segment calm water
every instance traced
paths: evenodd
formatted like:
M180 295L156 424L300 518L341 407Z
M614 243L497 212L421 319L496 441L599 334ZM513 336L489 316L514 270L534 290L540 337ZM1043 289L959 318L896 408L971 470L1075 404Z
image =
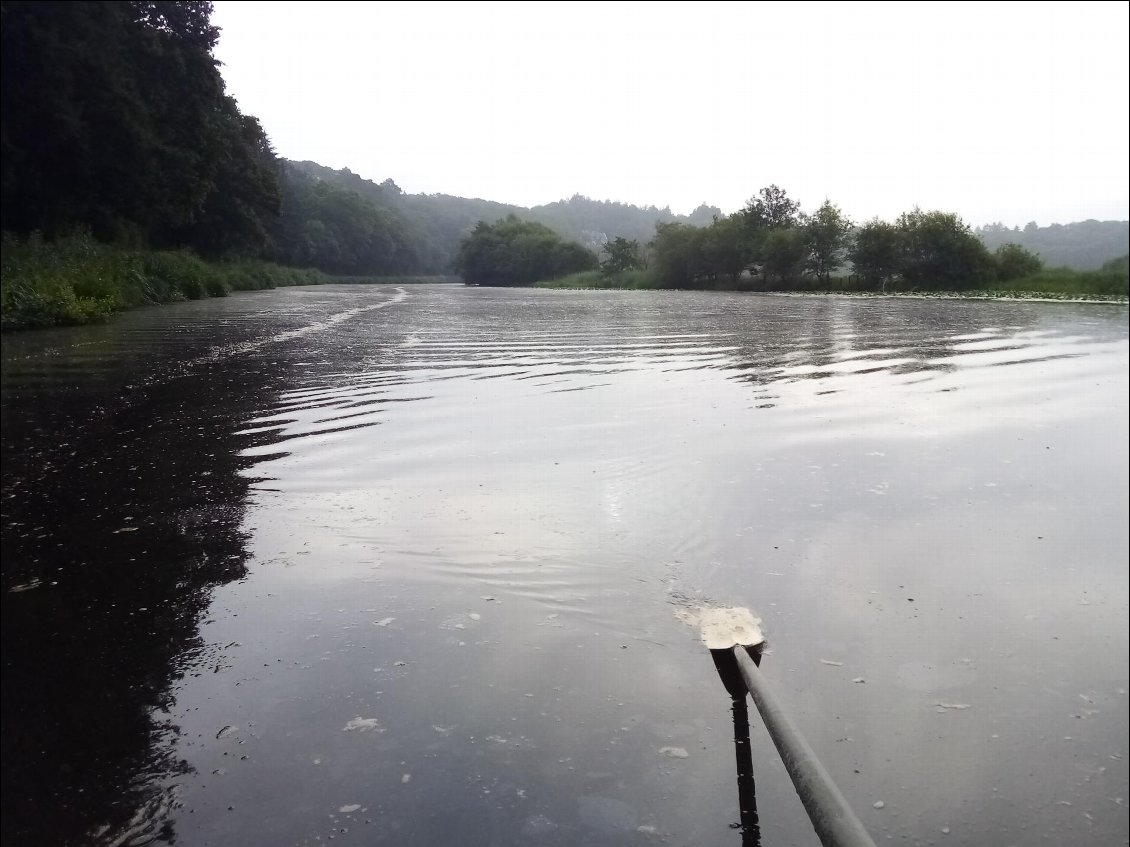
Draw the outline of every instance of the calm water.
M761 667L878 843L1111 845L1127 843L1128 325L1126 306L690 294L517 291L441 287L292 289L128 314L109 327L9 336L3 342L3 840L5 844L356 845L741 845L729 702L706 652L675 612L700 603L748 606L761 616L771 644ZM751 739L764 845L814 845L817 840L756 714Z

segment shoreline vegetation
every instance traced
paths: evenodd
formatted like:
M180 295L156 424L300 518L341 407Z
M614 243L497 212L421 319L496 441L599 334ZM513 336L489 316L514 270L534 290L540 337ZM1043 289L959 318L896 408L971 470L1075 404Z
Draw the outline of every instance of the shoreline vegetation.
M762 189L733 215L705 203L687 215L580 197L527 209L484 200L403 192L391 178L377 184L352 172L279 158L264 128L227 93L214 50L220 37L209 2L45 2L5 0L0 36L2 269L0 277L0 330L98 322L128 308L285 286L336 283L451 282L450 269L472 285L866 293L953 292L968 296L1033 294L1045 299L1126 298L1129 223L1113 221L1010 229L999 223L974 231L953 213L915 209L892 221L854 222L828 199L810 213L775 184ZM1061 264L1092 268L1116 255L1101 271L1045 270L1037 247Z
M771 284L749 277L736 281L721 280L712 285L701 285L691 289L674 289L776 294L846 295L879 297L911 296L968 299L1013 299L1034 301L1128 303L1128 276L1114 271L1077 271L1069 268L1043 269L1031 275L990 286L956 289L905 286L894 282L885 286L870 284L855 275L833 276L826 280L801 279L789 284ZM645 269L610 274L596 271L584 271L555 279L541 280L534 284L537 288L568 290L656 290L665 288L655 274Z
M890 222L876 218L858 225L829 200L809 214L779 186L769 185L750 198L745 208L729 216L717 216L703 228L676 223L658 223L654 238L647 242L619 237L604 242L599 263L565 269L555 258L574 247L546 229L511 216L492 225L482 222L461 242L456 265L468 283L480 285L533 285L545 288L722 290L755 292L920 295L1069 300L1126 300L1130 284L1130 254L1108 260L1099 270L1047 269L1041 257L1014 242L1003 242L994 251L956 214L937 210L925 211L917 207Z
M258 259L204 260L187 249L161 250L122 247L102 243L85 234L46 242L35 235L23 240L4 233L0 267L0 329L7 331L93 323L107 320L116 313L140 307L226 296L232 292L266 290L281 287L332 284L409 284L459 281L451 276L335 276L316 269L288 267Z

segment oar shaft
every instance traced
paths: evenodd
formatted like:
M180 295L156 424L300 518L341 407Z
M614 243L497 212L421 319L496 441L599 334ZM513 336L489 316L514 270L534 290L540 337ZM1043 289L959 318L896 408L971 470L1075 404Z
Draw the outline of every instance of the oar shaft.
M774 696L757 666L742 646L733 649L740 673L778 750L823 847L876 847L874 843L808 744Z

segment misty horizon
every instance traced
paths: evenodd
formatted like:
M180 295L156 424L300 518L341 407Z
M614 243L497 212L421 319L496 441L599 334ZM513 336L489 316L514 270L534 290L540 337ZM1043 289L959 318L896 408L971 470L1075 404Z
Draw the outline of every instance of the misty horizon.
M280 156L351 170L378 182L391 177L408 192L489 199L529 208L577 194L687 214L703 202L734 212L761 187L777 183L811 210L828 198L857 220L890 219L915 207L953 211L974 224L1002 222L1010 226L1130 218L1127 52L1130 17L1125 3L1082 3L1015 8L1005 4L824 4L776 7L707 3L647 7L548 3L526 8L484 2L447 7L441 16L418 4L258 3L219 0L213 20L222 32L215 53L230 94L261 121Z

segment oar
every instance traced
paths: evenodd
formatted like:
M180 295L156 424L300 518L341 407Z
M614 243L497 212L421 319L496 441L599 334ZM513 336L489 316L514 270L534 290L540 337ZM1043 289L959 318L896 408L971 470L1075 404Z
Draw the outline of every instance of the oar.
M697 616L703 641L708 648L723 683L733 699L744 702L746 690L751 694L821 842L824 847L875 847L875 844L809 745L772 692L758 667L765 640L759 621L745 608L705 609Z

